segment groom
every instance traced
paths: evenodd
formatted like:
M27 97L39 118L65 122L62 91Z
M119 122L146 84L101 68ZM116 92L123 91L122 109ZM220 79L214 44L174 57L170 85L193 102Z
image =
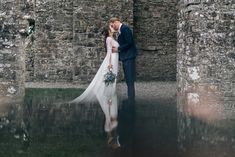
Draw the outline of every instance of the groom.
M135 60L137 53L136 45L135 45L132 32L129 27L121 23L120 19L119 19L115 17L109 20L109 22L110 26L114 28L115 32L116 30L118 34L118 39L119 47L117 48L113 47L112 52L118 52L119 54L119 60L122 61L123 68L124 72L124 75L128 90L128 100L123 102L122 108L122 112L120 112L118 120L119 122L118 128L117 130L118 134L117 138L117 142L119 146L128 145L128 143L132 143L134 126L135 108L135 88L134 83L136 79L136 73Z
M134 83L136 79L136 71L135 60L137 53L137 51L136 46L134 41L133 36L131 29L127 26L121 23L120 19L115 17L114 17L109 20L109 24L113 27L116 32L117 30L118 35L118 39L119 47L117 48L113 47L112 51L114 52L118 52L119 54L119 60L122 61L123 65L124 75L128 90L128 99L127 104L124 105L124 107L126 107L129 111L129 109L134 111L135 97L135 88Z

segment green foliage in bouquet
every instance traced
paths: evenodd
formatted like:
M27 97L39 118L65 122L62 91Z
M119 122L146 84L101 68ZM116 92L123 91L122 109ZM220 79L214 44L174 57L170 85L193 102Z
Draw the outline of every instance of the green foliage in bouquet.
M116 76L112 71L108 71L104 76L104 81L106 86L107 86L115 82Z

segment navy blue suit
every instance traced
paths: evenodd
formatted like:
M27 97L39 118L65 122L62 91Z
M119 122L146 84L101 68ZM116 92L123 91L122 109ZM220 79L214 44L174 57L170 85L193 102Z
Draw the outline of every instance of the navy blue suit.
M134 83L136 79L136 71L135 60L137 53L137 51L133 36L131 29L127 26L123 24L122 25L119 32L121 32L119 36L118 37L119 49L118 47L119 56L119 60L122 61L123 65L124 75L125 79L128 89L128 101L131 106L135 105L134 104L135 98L135 90Z
M118 37L118 41L119 45L120 45L118 49L119 53L119 60L122 61L123 61L131 59L135 59L137 54L137 51L133 36L132 32L129 27L123 24L122 25L120 29L121 34Z

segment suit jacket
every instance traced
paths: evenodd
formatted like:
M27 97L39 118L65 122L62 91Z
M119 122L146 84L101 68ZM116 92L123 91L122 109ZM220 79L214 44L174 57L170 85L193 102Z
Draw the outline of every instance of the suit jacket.
M122 25L120 29L121 34L118 37L119 49L118 47L119 56L119 60L122 61L128 60L131 59L135 59L136 55L137 55L137 51L136 46L134 41L132 32L129 27L123 24Z

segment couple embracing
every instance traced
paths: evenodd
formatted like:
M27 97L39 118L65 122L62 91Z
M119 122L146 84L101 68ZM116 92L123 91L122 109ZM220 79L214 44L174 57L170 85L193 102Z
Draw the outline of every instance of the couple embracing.
M106 56L103 61L100 67L92 81L84 92L78 97L71 102L76 103L98 101L100 105L105 116L105 122L104 129L107 133L108 137L108 143L111 144L114 140L117 142L117 146L121 145L119 141L119 133L113 135L113 132L115 132L118 125L118 104L116 88L116 77L118 73L118 61L119 59L122 63L124 74L125 81L127 85L127 89L128 99L122 104L122 108L129 112L132 114L134 113L135 99L135 87L134 83L136 79L136 73L135 60L137 53L136 47L131 29L126 25L121 22L119 18L113 17L108 21L108 25L104 29L103 33L105 37L105 44ZM113 74L110 76L114 76L115 79L111 82L107 84L104 80L104 76L108 74ZM114 33L117 33L117 40L114 39Z

